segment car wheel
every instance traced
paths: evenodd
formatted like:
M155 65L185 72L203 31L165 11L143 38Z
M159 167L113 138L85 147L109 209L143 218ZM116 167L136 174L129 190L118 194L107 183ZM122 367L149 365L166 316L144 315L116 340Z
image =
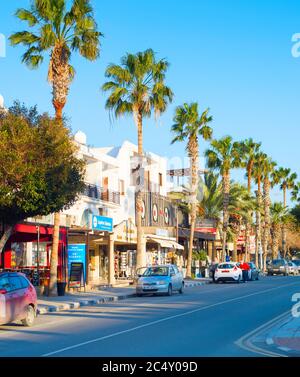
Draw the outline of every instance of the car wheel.
M35 311L32 305L28 305L26 309L26 317L23 319L21 321L24 326L29 327L33 325L35 318Z
M135 295L138 297L142 297L142 294L138 293Z
M180 290L179 288L179 293L182 294L183 294L184 287L184 283L182 283Z
M167 294L168 296L172 296L172 292L173 294L172 290L172 286L173 285L169 284Z

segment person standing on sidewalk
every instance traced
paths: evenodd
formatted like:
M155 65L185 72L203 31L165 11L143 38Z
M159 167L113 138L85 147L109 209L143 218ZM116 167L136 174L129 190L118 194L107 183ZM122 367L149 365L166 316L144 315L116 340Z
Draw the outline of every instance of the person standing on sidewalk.
M240 266L240 267L242 270L242 274L243 282L246 283L244 282L248 281L248 276L250 268L249 264L247 262L243 261Z

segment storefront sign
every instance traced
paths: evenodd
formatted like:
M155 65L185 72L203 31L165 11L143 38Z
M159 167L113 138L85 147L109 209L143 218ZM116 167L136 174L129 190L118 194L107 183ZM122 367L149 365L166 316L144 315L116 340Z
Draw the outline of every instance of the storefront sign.
M83 265L84 278L85 280L86 272L86 245L84 244L69 244L68 247L68 267L69 275L70 277L71 267L71 263L82 263Z
M112 232L113 230L113 219L109 217L100 216L92 215L92 229L95 230Z
M167 229L156 229L156 235L162 237L169 237L169 233Z

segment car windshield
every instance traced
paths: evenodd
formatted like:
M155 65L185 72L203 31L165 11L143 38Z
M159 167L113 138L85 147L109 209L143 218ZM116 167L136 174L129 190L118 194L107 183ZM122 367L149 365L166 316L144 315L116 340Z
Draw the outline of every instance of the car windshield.
M283 265L284 263L284 261L279 259L280 260L274 260L273 259L272 264L276 266L277 265Z
M292 262L288 262L289 267L290 266L294 266L294 263Z
M7 290L10 286L10 285L9 281L7 277L0 277L0 289Z
M151 268L146 268L148 269L144 272L143 276L148 276L146 277L153 276L168 276L169 268L167 267L149 267Z
M300 266L300 260L293 260L293 262L296 266Z

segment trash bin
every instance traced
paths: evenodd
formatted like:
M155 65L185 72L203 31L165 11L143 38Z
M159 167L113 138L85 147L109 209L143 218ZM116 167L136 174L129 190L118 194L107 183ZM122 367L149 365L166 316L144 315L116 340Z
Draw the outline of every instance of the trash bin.
M57 282L57 290L58 296L63 296L65 295L66 285L68 283L64 282Z

